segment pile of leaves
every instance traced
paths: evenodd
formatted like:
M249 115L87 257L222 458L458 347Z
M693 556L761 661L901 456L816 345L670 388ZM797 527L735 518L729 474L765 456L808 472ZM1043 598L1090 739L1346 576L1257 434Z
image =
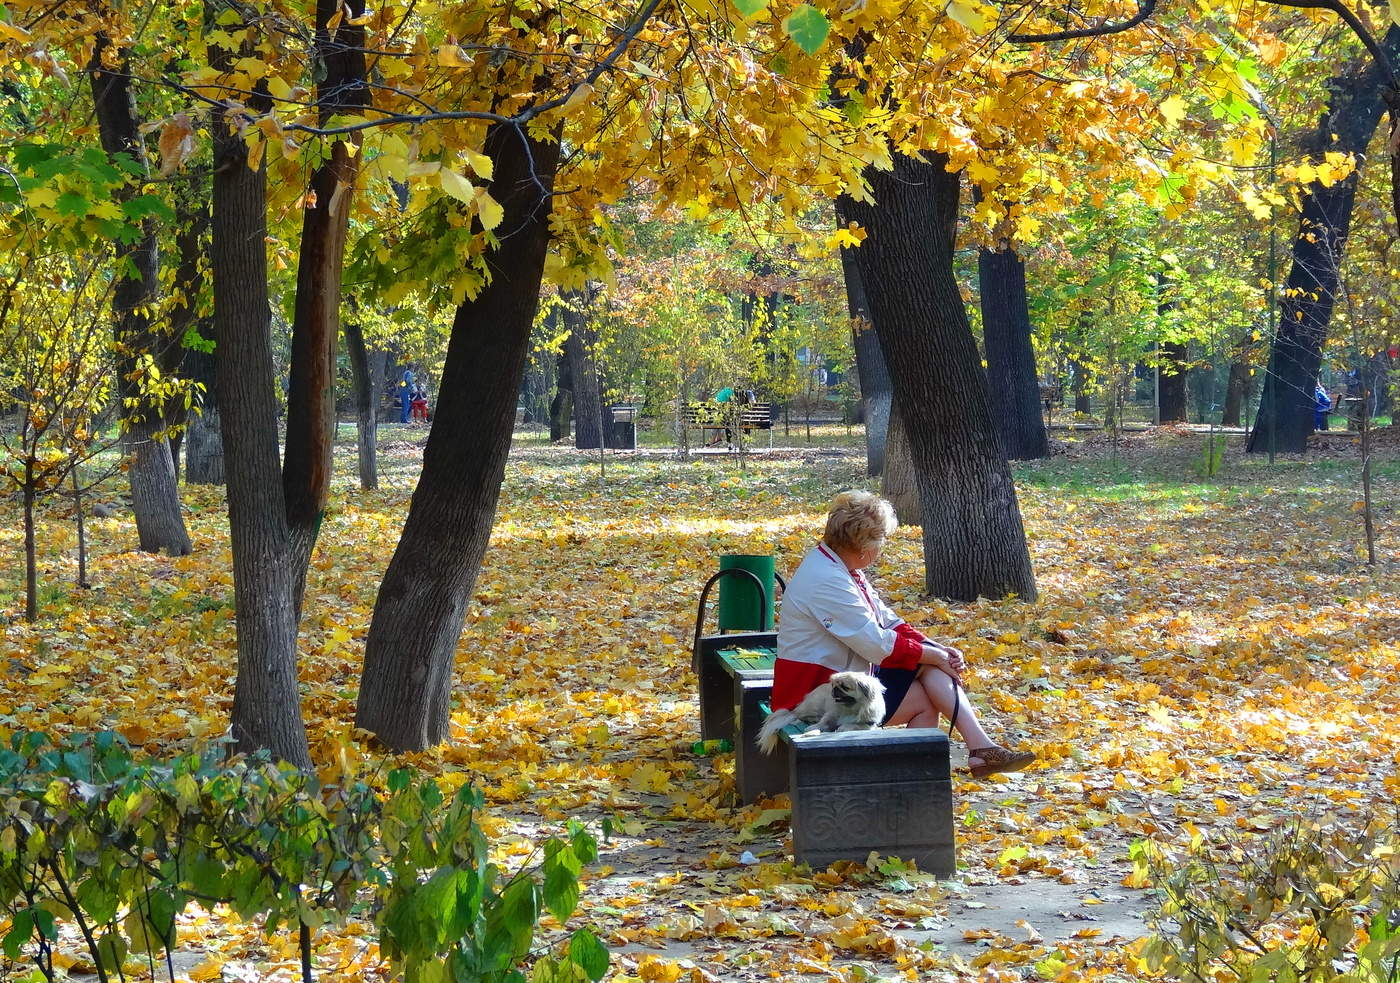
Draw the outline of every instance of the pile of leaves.
M952 605L923 597L919 530L899 529L872 575L888 601L914 624L967 652L971 693L995 737L1041 754L1029 772L956 785L960 878L950 885L882 859L817 872L793 867L786 851L785 799L734 807L731 755L696 755L697 709L688 648L698 590L724 552L772 552L789 572L818 537L828 499L839 488L871 484L856 457L678 461L610 454L604 480L594 458L536 445L513 453L495 533L459 650L452 743L403 762L435 774L447 792L471 783L486 797L482 824L501 863L517 863L566 820L612 818L619 831L588 873L578 916L613 950L616 981L888 978L1081 979L1142 971L1138 937L1150 878L1139 843L1182 848L1197 836L1264 837L1291 815L1364 816L1400 794L1400 618L1394 610L1400 575L1392 559L1372 570L1362 562L1356 460L1246 460L1233 437L1218 475L1203 482L1193 467L1200 440L1192 435L1135 455L1060 457L1021 468L1018 483L1041 596ZM195 554L175 559L136 554L129 516L94 521L90 593L69 588L74 537L60 512L41 529L48 622L32 628L13 621L0 642L0 738L25 727L61 733L114 729L146 752L165 754L217 737L227 725L234 671L233 602L224 508L219 490L185 489ZM396 442L380 492L353 488L353 446L346 444L308 584L301 676L314 757L329 771L381 764L350 729L363 643L377 585L405 514L422 442ZM296 966L295 944L260 935L219 908L178 924L179 943L229 980ZM344 980L379 979L385 969L350 932L318 935L316 959ZM1375 480L1381 544L1396 542L1400 468L1383 459ZM1003 924L991 913L1008 897L1051 907Z

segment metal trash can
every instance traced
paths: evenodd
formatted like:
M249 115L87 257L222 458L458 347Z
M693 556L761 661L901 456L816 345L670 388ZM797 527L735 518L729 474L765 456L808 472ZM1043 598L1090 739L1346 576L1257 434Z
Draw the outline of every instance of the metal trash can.
M635 450L637 445L636 438L636 423L637 407L633 404L615 404L610 407L611 425L610 439L607 443L610 448L624 450Z
M719 557L719 567L721 571L737 569L746 571L756 579L741 576L725 577L719 583L718 621L721 633L729 631L771 631L774 623L774 605L776 564L774 555L726 554Z

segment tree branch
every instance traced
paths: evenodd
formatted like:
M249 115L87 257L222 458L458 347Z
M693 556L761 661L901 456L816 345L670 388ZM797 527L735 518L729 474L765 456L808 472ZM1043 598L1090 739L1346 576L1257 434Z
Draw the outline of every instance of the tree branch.
M1393 64L1381 45L1362 23L1352 10L1339 0L1265 0L1272 5L1310 9L1322 9L1332 11L1342 19L1366 48L1380 69L1384 72L1388 86L1391 90L1400 89Z
M1011 34L1006 38L1009 43L1022 44L1061 41L1109 35L1126 31L1142 23L1155 11L1157 0L1141 0L1137 13L1127 20L1119 23L1107 23L1091 27L1040 34L1023 33ZM1322 6L1322 2L1306 5ZM1267 0L1267 2L1279 2L1279 0Z

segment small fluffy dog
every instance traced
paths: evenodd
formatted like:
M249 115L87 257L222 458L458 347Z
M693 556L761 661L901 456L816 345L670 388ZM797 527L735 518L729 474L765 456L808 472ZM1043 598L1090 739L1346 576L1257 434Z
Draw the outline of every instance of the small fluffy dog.
M780 731L794 722L815 723L817 729L825 732L878 728L885 715L884 687L873 675L857 672L841 672L833 675L828 682L814 689L792 710L780 710L770 715L758 734L757 745L764 754L772 753L776 748Z

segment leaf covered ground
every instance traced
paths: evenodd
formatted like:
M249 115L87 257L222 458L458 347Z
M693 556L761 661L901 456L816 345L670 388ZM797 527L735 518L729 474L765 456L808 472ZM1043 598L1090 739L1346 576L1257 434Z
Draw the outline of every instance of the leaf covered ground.
M918 530L899 529L873 575L889 602L911 621L968 653L973 697L1004 742L1037 749L1041 763L1020 775L956 783L960 878L946 884L893 863L798 869L787 860L785 799L734 808L731 755L696 755L697 714L688 648L698 590L722 553L774 551L789 571L818 535L827 500L839 488L871 485L853 452L797 449L735 461L610 455L601 481L596 458L523 440L512 455L495 532L459 651L453 743L411 759L450 785L475 781L493 804L488 826L503 857L529 853L537 833L567 818L613 817L620 829L591 875L580 916L615 950L613 980L888 979L1090 979L1135 976L1132 913L1146 906L1145 881L1129 854L1144 837L1179 847L1198 837L1262 837L1294 815L1365 815L1400 797L1400 574L1392 546L1400 537L1400 467L1387 449L1375 487L1381 564L1364 564L1356 460L1343 449L1318 460L1245 461L1233 437L1221 474L1198 478L1201 436L1158 434L1070 444L1068 454L1017 471L1041 598L952 605L923 598ZM71 508L51 506L40 531L46 619L32 627L12 616L0 641L0 739L18 727L63 732L113 729L155 754L220 735L230 712L234 666L233 596L221 489L185 488L195 555L176 559L138 554L129 514L89 522L91 592L78 592ZM375 757L350 731L363 643L379 578L394 547L422 453L423 431L386 427L384 489L366 494L353 486L353 461L346 455L309 579L302 653L303 705L318 762ZM193 979L290 979L295 972L295 939L269 939L214 912L181 926L184 971ZM328 979L378 979L379 961L371 938L351 933L318 940L318 964ZM1013 927L982 916L988 898L1041 900ZM13 502L5 539L6 584L19 585L22 539Z

